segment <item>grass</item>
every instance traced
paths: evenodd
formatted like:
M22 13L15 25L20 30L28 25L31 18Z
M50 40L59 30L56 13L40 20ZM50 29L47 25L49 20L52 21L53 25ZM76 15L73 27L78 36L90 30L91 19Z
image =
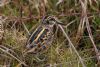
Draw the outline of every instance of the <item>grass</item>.
M53 42L46 52L44 52L38 55L29 54L29 55L24 56L23 53L24 52L28 36L28 32L27 34L26 27L29 31L38 26L41 22L43 16L46 15L53 15L58 18L61 22L65 23L68 25L69 23L69 26L65 28L64 29L66 33L71 41L71 42L75 47L78 53L83 60L82 60L86 66L87 67L99 67L98 59L97 59L96 55L97 53L94 48L93 43L94 42L96 44L94 44L98 49L99 52L100 50L100 15L99 17L100 12L98 11L100 11L99 6L100 8L100 1L98 0L93 0L95 1L89 0L82 0L84 1L78 0L80 1L74 0L65 0L61 2L59 1L61 0L44 0L44 2L43 2L39 0L35 1L37 0L17 0L15 1L11 1L7 4L4 3L6 2L1 2L5 4L6 5L0 6L0 16L3 16L7 18L3 23L4 27L4 34L1 46L6 46L8 50L9 49L13 50L15 53L15 54L11 52L11 54L21 61L22 62L20 62L13 57L6 53L7 52L9 53L10 52L4 49L6 52L0 50L0 67L6 66L11 67L22 67L20 63L24 63L28 65L28 67L45 67L49 66L54 67L83 67L83 66L80 61L80 60L71 46L69 42L66 38L61 29L58 29L58 33L54 36L58 36L57 37ZM89 30L89 33L86 24L89 23L88 28L90 25L90 28L91 32ZM92 42L91 42L92 40L89 35L92 32L93 40L93 42ZM26 28L23 26L22 21L25 24ZM39 57L42 60L40 61L39 62ZM86 20L87 19L88 19L88 23ZM85 18L86 18L85 21L84 18ZM30 2L31 1L33 2ZM100 62L100 59L99 60Z

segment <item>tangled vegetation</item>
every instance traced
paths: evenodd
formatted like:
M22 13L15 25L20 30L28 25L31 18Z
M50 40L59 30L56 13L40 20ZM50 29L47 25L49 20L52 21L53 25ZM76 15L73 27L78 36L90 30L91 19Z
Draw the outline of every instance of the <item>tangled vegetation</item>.
M3 25L2 30L0 30L0 67L24 67L22 66L29 67L100 67L100 0L1 0L0 3L0 24ZM48 50L38 55L31 54L25 55L23 53L25 49L26 43L30 33L31 32L38 26L39 26L43 17L47 15L52 15L58 18L59 21L67 25L63 27L61 26L59 26L59 27L56 34L55 33L55 38L52 44ZM3 30L3 34L2 32Z

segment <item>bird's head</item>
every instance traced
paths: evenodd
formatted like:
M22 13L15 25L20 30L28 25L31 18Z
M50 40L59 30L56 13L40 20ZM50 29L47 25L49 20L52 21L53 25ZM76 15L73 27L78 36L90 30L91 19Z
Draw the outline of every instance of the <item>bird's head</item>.
M57 19L56 17L52 16L45 16L42 21L43 26L44 25L48 25L52 27L53 26L57 24L61 24Z

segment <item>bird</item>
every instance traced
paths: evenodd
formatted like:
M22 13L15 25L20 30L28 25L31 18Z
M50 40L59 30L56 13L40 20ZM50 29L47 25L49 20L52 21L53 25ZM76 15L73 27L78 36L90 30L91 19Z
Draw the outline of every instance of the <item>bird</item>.
M27 41L26 45L27 51L24 52L29 53L35 54L43 52L49 48L53 41L55 32L55 27L56 29L57 24L60 24L56 19L54 16L45 16L42 20L40 25L32 32Z

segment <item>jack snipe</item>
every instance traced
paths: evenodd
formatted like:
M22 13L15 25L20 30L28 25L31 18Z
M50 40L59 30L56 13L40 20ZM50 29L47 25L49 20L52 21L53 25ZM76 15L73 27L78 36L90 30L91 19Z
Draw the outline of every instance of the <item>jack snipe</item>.
M27 42L26 48L27 46L27 52L25 53L30 53L37 54L35 53L43 52L45 50L49 47L53 40L55 31L54 30L56 29L53 29L57 27L55 26L60 23L58 22L57 22L56 18L52 16L45 16L47 17L43 18L41 25L37 27L35 31L32 33Z

